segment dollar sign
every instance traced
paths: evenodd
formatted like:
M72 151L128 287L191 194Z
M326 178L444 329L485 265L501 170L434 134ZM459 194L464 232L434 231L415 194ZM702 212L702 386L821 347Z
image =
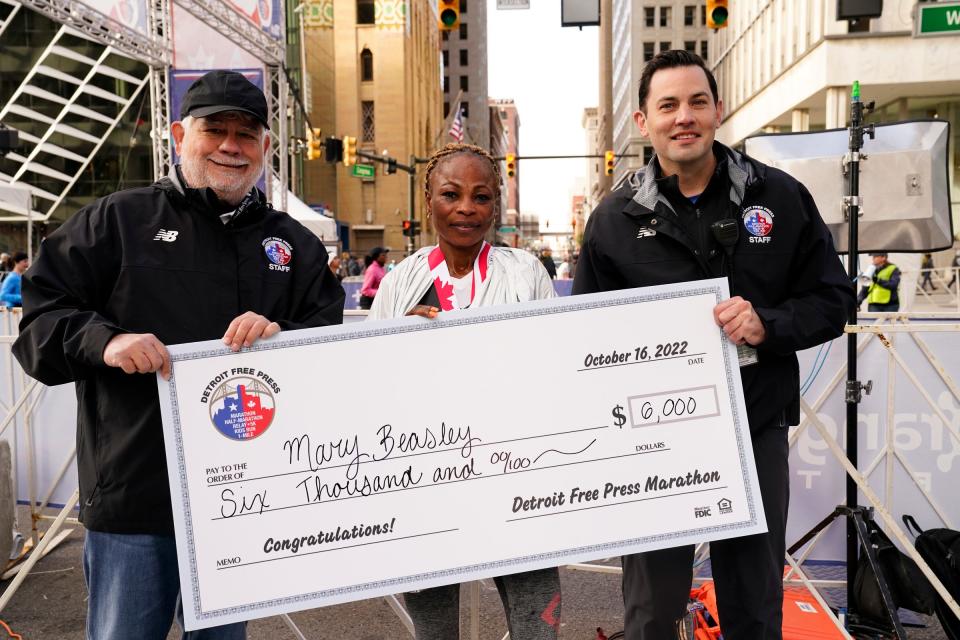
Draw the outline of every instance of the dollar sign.
M612 413L614 420L615 426L621 427L625 424L626 420L625 416L622 412L623 407L621 405L617 405L613 408Z

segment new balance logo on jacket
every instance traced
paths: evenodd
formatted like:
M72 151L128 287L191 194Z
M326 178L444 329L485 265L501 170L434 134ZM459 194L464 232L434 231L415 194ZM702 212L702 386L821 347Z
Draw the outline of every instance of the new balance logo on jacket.
M179 231L173 230L168 230L160 229L156 235L153 240L157 241L172 242L176 241L179 233Z
M640 227L638 231L637 238L651 237L657 235L656 231L647 227Z

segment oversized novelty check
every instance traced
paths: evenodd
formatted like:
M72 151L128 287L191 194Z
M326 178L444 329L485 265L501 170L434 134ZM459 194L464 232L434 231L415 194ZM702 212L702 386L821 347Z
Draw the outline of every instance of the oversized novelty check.
M444 584L700 541L759 533L765 530L742 395L736 350L713 321L712 308L727 295L725 281L717 280L447 313L432 321L414 318L285 333L234 355L216 341L172 347L172 378L159 383L187 629L191 629Z

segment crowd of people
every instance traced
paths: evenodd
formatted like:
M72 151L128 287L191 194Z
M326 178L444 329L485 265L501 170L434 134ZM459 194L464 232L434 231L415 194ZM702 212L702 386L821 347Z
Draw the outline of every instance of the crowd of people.
M572 277L574 295L726 277L734 295L713 308L713 320L737 349L767 533L711 543L711 561L724 637L728 640L781 640L782 584L789 491L787 427L799 423L798 352L838 337L858 299L809 190L786 173L751 159L714 139L725 109L713 75L696 54L675 50L660 52L643 67L634 121L656 154L598 205L587 223L580 252L556 265L549 249L535 253L491 244L486 239L496 220L502 180L498 163L484 148L454 143L435 151L426 167L423 199L439 241L395 263L387 247L374 247L359 259L347 251L329 260L321 242L283 212L275 211L255 185L269 147L267 104L262 92L240 74L214 70L186 90L178 120L170 129L181 162L153 186L114 193L79 211L46 239L34 266L16 253L0 295L7 304L19 304L21 280L24 317L13 351L28 374L46 384L78 384L78 461L81 519L87 529L83 568L88 587L87 638L162 640L181 613L173 522L156 384L148 373L170 374L169 344L219 338L235 352L283 330L338 324L343 319L343 278L362 278L361 303L371 321L413 315L431 319L451 310L517 303L554 297L553 278ZM693 568L693 547L683 546L622 557L626 640L675 640L686 613ZM562 607L558 569L552 568L496 578L512 640L556 639ZM404 598L419 640L456 640L459 636L459 584L408 592ZM874 311L895 306L899 269L877 253L873 275L858 297ZM185 638L236 639L247 637L244 622L187 633ZM149 242L156 228L180 230L178 242ZM282 244L285 270L268 270L280 263L262 238ZM736 228L732 243L716 230ZM463 402L490 402L481 392ZM461 364L435 353L450 368Z

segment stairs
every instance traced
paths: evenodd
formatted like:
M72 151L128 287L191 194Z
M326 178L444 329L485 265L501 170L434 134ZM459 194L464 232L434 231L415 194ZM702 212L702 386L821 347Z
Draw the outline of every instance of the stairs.
M0 122L19 131L20 149L7 155L0 166L0 183L17 183L27 186L34 195L33 220L46 221L61 204L131 105L145 88L149 80L149 67L130 58L112 47L102 45L65 26L61 26L26 75L24 80L0 110ZM0 0L0 37L20 6L11 0ZM20 220L27 212L14 205L0 201L0 220ZM9 14L4 10L13 7Z

